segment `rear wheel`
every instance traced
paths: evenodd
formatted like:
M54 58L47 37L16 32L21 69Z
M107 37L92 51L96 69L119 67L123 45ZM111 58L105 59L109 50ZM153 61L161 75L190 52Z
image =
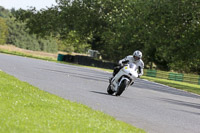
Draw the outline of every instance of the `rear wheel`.
M108 94L112 95L114 92L115 91L112 91L110 83L107 89Z
M128 84L128 81L127 80L123 80L120 85L117 92L116 91L116 96L120 96L123 92Z

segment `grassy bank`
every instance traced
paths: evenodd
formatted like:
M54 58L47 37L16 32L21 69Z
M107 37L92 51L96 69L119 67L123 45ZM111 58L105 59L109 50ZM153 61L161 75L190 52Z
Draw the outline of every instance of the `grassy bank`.
M27 53L15 51L3 49L0 49L0 53L10 54L20 56L32 58L39 59L43 60L56 61L56 58L55 57L51 57L47 55L47 56L36 54L38 53L33 54L31 53Z
M134 127L130 125L120 121L115 120L114 118L107 115L101 112L92 110L92 109L84 105L68 101L56 96L40 90L28 84L29 83L22 82L15 78L1 71L0 72L0 132L4 133L9 132L45 132L79 132L96 133L101 132L126 133L130 132L141 133L145 131Z
M200 95L200 85L198 85L182 82L176 81L164 79L150 77L144 76L142 76L143 79L147 79L147 80L159 83L172 87L186 91L194 93Z

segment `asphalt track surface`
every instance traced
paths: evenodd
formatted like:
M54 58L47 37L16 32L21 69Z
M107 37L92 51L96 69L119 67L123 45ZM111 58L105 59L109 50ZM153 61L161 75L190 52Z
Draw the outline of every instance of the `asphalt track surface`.
M43 90L69 100L84 104L96 110L99 110L114 117L118 120L126 122L139 128L141 128L150 133L200 133L200 96L155 83L144 80L138 79L133 86L130 87L119 97L108 95L106 91L108 84L108 78L112 75L110 73L99 70L51 62L4 54L0 54L0 69L5 72L21 80L29 83Z

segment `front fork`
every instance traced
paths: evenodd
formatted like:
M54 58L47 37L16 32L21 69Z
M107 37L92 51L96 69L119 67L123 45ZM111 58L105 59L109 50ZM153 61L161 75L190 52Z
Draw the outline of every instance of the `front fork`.
M122 77L118 85L119 86L120 86L122 81L125 80L127 80L129 83L130 81L128 78L124 77Z
M120 86L122 81L125 80L129 81L127 82L130 83L130 80L128 78L124 77L122 77L119 82L118 85L115 81L114 84L115 82L114 87L114 91L117 92L119 87ZM127 86L126 87L127 89Z

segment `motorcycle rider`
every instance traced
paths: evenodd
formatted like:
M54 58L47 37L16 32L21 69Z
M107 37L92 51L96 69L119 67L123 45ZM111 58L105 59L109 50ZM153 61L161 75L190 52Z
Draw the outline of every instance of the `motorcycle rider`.
M128 63L132 63L136 64L136 68L138 71L138 78L143 75L144 63L142 60L142 52L138 50L137 50L133 52L133 55L126 56L125 58L119 61L119 66L115 67L113 73L113 77L109 79L111 80L109 81L111 81L114 76L118 73L123 66L124 64Z

